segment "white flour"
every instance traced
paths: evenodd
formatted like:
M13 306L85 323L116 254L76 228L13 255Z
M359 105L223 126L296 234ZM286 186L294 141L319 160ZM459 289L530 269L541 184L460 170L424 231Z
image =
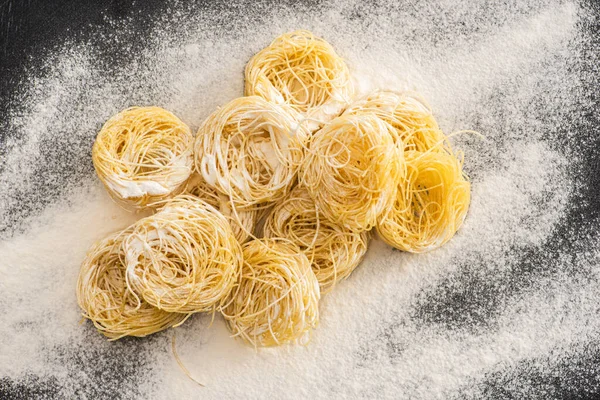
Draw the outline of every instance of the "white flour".
M347 60L362 93L378 88L417 90L429 101L444 130L476 129L486 137L482 140L467 135L456 137L466 155L466 167L473 181L472 203L464 226L456 237L442 249L423 255L406 255L374 241L360 269L321 300L321 323L309 345L255 351L230 337L220 317L209 327L210 317L196 316L177 330L178 353L193 376L207 385L202 389L183 374L169 350L172 331L125 344L139 350L147 362L131 384L102 383L128 397L178 399L194 396L205 398L327 398L347 396L402 398L428 398L482 395L479 385L488 375L538 357L557 363L565 353L575 351L598 332L597 301L600 291L597 252L575 259L562 253L564 266L581 265L594 272L586 282L568 274L540 278L534 285L513 294L508 276L521 266L522 251L544 245L563 218L573 189L568 169L572 155L551 146L557 120L540 118L576 101L578 81L565 68L579 56L578 22L583 11L572 3L514 4L480 7L467 0L408 3L392 11L394 1L371 7L339 0L307 10L299 6L247 6L249 10L187 11L177 7L159 20L142 54L132 53L129 64L114 69L101 62L95 42L83 44L67 43L44 63L51 68L46 76L28 75L18 95L18 106L7 115L15 136L9 140L6 160L0 161L0 226L4 231L0 245L0 375L18 381L28 375L59 378L62 397L95 397L80 386L95 385L96 378L77 372L77 352L98 354L83 360L94 360L117 343L106 343L87 323L82 327L74 293L78 270L87 247L110 232L124 227L139 217L122 211L107 196L91 169L90 149L95 134L105 120L128 105L156 105L166 107L195 129L216 107L243 93L243 68L249 57L282 32L306 27L330 41ZM420 303L449 285L459 292L477 277L505 295L490 315L491 327L475 324L453 328L446 324L426 322L416 310ZM58 196L47 200L35 176L62 153L78 155L68 171L46 167L44 184L56 185ZM116 43L129 26L116 24L103 40ZM55 355L56 348L68 348L72 358Z

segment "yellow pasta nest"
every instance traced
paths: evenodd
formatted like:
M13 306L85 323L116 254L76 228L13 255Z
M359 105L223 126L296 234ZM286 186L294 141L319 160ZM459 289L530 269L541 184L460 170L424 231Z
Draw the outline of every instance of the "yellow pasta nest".
M373 113L393 127L392 131L398 144L406 151L414 150L423 152L432 149L443 151L446 137L439 127L428 105L416 95L391 91L376 91L355 102L345 111L344 115Z
M349 230L355 232L367 231L375 225L377 218L394 201L399 180L404 176L403 152L394 143L390 125L372 114L341 116L332 121L312 137L299 177L300 183L305 186L324 216L331 221L342 225Z
M414 254L431 250L450 240L462 224L470 204L470 184L462 169L462 154L454 153L447 137L439 127L428 104L415 93L378 90L353 102L354 88L347 65L330 44L305 29L281 35L250 59L245 69L245 97L234 99L211 114L201 125L195 139L187 126L174 115L160 107L132 107L107 120L96 139L92 153L95 170L112 197L126 208L141 209L151 207L156 213L95 244L82 265L76 295L85 315L103 334L114 340L127 335L144 336L182 323L195 312L221 312L231 333L256 347L274 346L292 342L306 343L319 322L319 298L356 269L367 251L372 227L391 246ZM176 354L173 339L173 351L180 366L189 374Z
M185 192L198 197L220 211L229 221L235 237L239 243L244 243L253 232L259 215L259 210L239 210L232 206L231 202L228 196L207 185L204 181L198 174L194 174L190 179L187 184Z
M320 295L318 282L312 270L308 259L295 244L283 239L255 239L243 245L244 262L240 282L232 294L227 306L223 309L223 314L233 335L242 337L245 341L255 346L274 346L298 340L302 341L308 339L311 331L317 326L319 317L318 306Z
M359 264L367 250L369 236L367 232L355 233L351 232L339 225L331 222L321 216L314 202L305 188L297 186L282 202L277 204L267 219L263 233L267 237L279 237L288 239L298 245L312 262L312 268L320 285L322 295L331 290L337 282L347 277Z
M311 123L311 130L315 130L341 113L351 100L354 92L349 70L343 59L337 55L332 46L324 40L314 36L310 31L300 30L279 36L273 42L250 59L245 70L245 94L260 96L274 103L289 105L304 115Z
M406 163L407 171L406 180L399 185L395 203L383 214L378 223L377 230L381 238L390 245L404 251L419 253L434 249L449 241L460 227L466 215L470 201L470 184L462 171L462 162L449 152L406 152Z
M193 168L193 137L188 127L173 114L159 107L132 107L121 112L107 121L97 136L93 147L92 158L96 172L111 196L126 208L140 209L151 203L169 198L182 189Z
M91 320L99 332L114 340L127 336L145 336L180 324L187 318L186 314L171 313L155 308L127 289L126 278L125 256L121 247L123 237L127 233L115 233L97 243L90 249L85 260L82 264L77 284L77 299L85 318Z
M126 254L127 272L127 281L132 290L140 294L147 302L160 309L171 312L190 313L217 310L235 285L239 276L241 265L241 247L235 238L228 222L217 210L195 196L187 195L180 195L167 203L155 214L140 220L132 226L131 233L123 239L123 248Z
M308 132L298 124L296 114L293 110L272 104L257 96L236 98L212 114L200 127L195 144L195 161L196 169L208 185L229 196L240 209L251 209L262 203L278 201L287 193L297 174L297 170L303 159L303 146L308 137Z

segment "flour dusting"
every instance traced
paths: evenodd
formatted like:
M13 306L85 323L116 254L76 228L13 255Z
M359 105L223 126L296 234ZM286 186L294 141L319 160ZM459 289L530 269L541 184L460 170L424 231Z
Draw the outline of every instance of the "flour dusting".
M93 36L65 43L42 60L43 70L27 69L7 115L8 128L0 162L0 394L32 387L51 398L286 398L486 398L501 386L517 397L540 396L561 397L582 380L564 379L560 386L543 389L526 381L529 372L541 380L559 370L577 374L567 367L590 358L599 340L600 253L592 222L578 224L589 188L581 178L597 139L581 128L581 117L577 114L596 79L584 54L591 45L586 31L593 11L578 3L569 1L515 2L480 6L468 0L420 2L383 0L374 5L336 0L276 5L239 1L209 9L179 4L148 18L149 33L137 38L134 21L106 21L106 26L92 27ZM412 90L425 96L446 133L467 129L479 131L484 138L465 133L454 136L454 145L465 152L465 167L472 181L472 203L462 230L443 248L419 256L400 252L374 240L362 265L321 301L321 322L309 345L255 350L230 337L222 318L196 315L179 328L145 338L108 342L81 318L74 293L79 266L89 246L112 231L123 228L141 217L121 210L106 194L92 169L91 148L96 133L110 116L131 105L166 107L195 130L215 108L243 94L243 69L248 59L280 33L307 28L329 41L346 60L361 94L375 89ZM181 371L170 349L173 334L177 334L177 351L190 373L207 387L199 387Z

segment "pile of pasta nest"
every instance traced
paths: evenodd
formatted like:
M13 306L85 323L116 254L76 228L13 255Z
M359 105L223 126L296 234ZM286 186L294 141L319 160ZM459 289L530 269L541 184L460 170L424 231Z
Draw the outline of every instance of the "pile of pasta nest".
M77 294L83 313L106 337L143 336L183 324L192 313L221 313L233 335L255 346L271 346L291 342L306 343L319 320L319 299L352 273L364 257L373 230L387 243L403 251L418 253L434 249L448 241L462 224L470 202L470 185L462 170L462 156L454 152L424 101L414 94L381 90L356 99L348 67L328 43L305 30L282 35L251 58L245 69L245 95L218 108L201 125L195 137L188 126L170 112L157 107L130 107L111 118L101 129L92 148L96 173L113 199L129 211L145 210L148 216L96 243L89 251L80 271Z

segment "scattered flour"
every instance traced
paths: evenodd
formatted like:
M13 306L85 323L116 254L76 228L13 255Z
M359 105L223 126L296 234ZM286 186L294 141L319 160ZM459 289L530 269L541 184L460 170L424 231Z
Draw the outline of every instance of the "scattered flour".
M505 277L520 265L521 251L543 247L565 218L573 188L568 171L574 155L553 146L551 138L557 131L556 120L539 117L559 113L562 106L576 101L572 89L579 83L566 67L579 56L578 23L582 10L572 2L509 2L484 9L467 1L407 2L399 7L392 0L373 6L340 0L307 6L236 3L225 9L195 10L180 4L150 22L155 25L142 50L115 67L103 60L102 43L119 46L119 38L132 30L128 23L110 23L95 39L80 43L68 42L45 62L50 72L25 77L13 112L8 114L11 131L0 165L0 376L17 381L28 375L60 377L60 397L94 397L84 385L95 385L94 377L76 374L78 353L94 345L100 354L118 344L90 339L91 323L81 325L74 291L79 265L91 243L140 217L126 213L111 201L92 172L90 150L96 132L107 118L129 105L160 105L172 111L195 130L216 107L243 93L243 68L249 57L282 32L306 27L330 41L348 61L361 93L380 88L416 90L429 101L445 130L474 129L486 136L482 140L465 135L457 137L473 182L471 209L459 234L442 249L423 255L404 254L374 241L360 269L321 300L322 321L309 346L292 346L256 351L231 338L221 319L197 315L177 330L178 353L193 376L207 385L202 389L184 375L168 349L174 330L129 343L151 362L133 388L106 381L101 382L126 397L177 399L198 396L205 398L323 398L359 396L373 398L443 398L461 393L476 397L486 375L509 368L524 360L560 353L595 337L599 327L597 300L600 289L596 253L573 260L567 253L561 262L585 264L594 272L585 283L567 274L540 279L534 287L513 294ZM439 291L446 280L460 288L470 277L483 276L505 289L506 298L491 328L477 327L454 330L414 318L415 299ZM55 355L56 348L70 348L71 360Z

